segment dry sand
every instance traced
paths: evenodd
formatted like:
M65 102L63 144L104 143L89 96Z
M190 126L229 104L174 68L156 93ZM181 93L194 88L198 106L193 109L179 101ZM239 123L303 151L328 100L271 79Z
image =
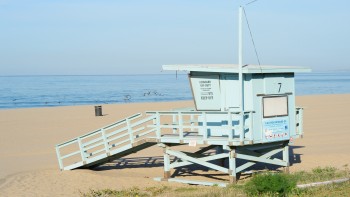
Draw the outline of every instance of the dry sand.
M103 105L104 117L94 117L94 106L80 106L6 110L0 110L0 196L79 196L79 192L85 192L90 189L110 188L115 189L125 188L133 186L144 187L159 185L161 183L153 181L153 177L162 176L162 151L159 147L155 146L131 155L124 159L119 160L103 170L98 171L89 170L59 171L54 148L54 145L78 136L135 113L154 110L167 110L175 108L194 106L192 100L183 102L145 103L115 105ZM318 166L333 166L342 169L346 164L350 164L350 95L325 95L297 97L297 105L305 107L304 124L305 135L303 139L297 139L292 148L293 154L291 171L308 170ZM171 182L172 187L178 185ZM204 174L209 172L197 171Z

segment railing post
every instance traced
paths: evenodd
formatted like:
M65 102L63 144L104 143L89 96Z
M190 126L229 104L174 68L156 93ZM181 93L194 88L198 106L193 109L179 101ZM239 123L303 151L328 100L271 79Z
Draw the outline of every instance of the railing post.
M80 151L81 157L84 165L85 163L86 165L86 157L84 155L84 149L83 151L84 148L81 141L81 138L80 137L78 138L77 139Z
M172 116L172 122L173 126L177 125L176 124L176 116L174 113ZM176 128L174 127L173 128L173 134L177 133L176 132Z
M233 125L232 121L233 123L232 118L232 114L229 110L228 115L228 126L229 130L228 137L229 135L229 140L232 140L233 138Z
M206 112L202 112L203 118L203 126L204 130L203 135L203 140L207 140L208 136L207 121L207 119Z
M63 165L60 153L59 148L60 147L56 146L56 153L59 165L60 170L62 171L63 169Z
M131 145L133 142L134 144L134 139L132 129L130 124L130 120L128 119L126 119L126 122L129 135Z
M299 133L302 137L303 133L303 108L299 108Z
M110 155L109 151L109 147L107 139L105 132L105 129L101 129L101 132L105 148L105 150L108 157Z
M240 112L239 129L240 127L240 144L243 145L244 143L244 136L245 138L244 133L245 133L244 128L244 112Z
M183 140L183 118L181 112L178 112L179 127L179 134L180 140Z
M249 125L250 137L250 141L254 141L253 128L253 113L251 110L249 113L249 120L250 118Z
M193 129L194 124L193 119L194 121L194 116L192 113L190 116L190 123L191 127L190 131L194 131L194 127Z
M160 139L161 135L160 120L160 116L159 112L156 112L156 135L157 139Z

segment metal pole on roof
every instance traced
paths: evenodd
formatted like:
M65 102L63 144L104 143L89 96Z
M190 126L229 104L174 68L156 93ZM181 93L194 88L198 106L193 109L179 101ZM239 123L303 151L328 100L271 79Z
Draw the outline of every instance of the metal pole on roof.
M243 69L243 41L242 36L243 38L243 24L242 19L243 21L243 8L241 5L239 8L239 20L238 25L239 23L238 32L238 58L239 76L239 93L240 109L243 113L244 109L244 85L242 69Z

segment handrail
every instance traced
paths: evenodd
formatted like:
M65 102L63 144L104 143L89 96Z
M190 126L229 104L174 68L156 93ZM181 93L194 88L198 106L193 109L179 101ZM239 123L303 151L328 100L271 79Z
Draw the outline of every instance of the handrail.
M126 143L132 144L134 141L134 139L142 139L139 137L143 137L155 131L155 129L145 130L146 126L140 126L149 121L153 120L157 118L155 115L149 116L137 121L131 122L130 121L138 118L143 115L140 113L138 113L133 115L106 126L102 128L63 143L56 145L56 152L59 163L60 169L62 170L69 166L77 164L70 164L64 165L63 162L66 159L76 155L80 155L83 166L92 159L97 157L99 155L106 153L108 157L110 153L109 151L113 149L113 147ZM78 148L63 155L62 155L60 150L64 147L77 142ZM122 127L107 133L106 131L121 125L126 123L125 127L124 124ZM93 152L90 152L95 148L100 146L103 146L103 148ZM130 135L130 137L125 140L122 137ZM84 138L88 138L85 143L82 142ZM110 144L113 140L116 143ZM103 136L96 135L101 133ZM125 133L123 132L128 131Z
M138 113L133 115L118 121L102 128L95 130L91 132L75 138L62 143L56 145L56 147L60 147L72 142L77 141L79 137L80 138L84 138L91 135L95 134L99 132L101 132L102 129L110 129L110 127L112 127L120 123L122 123L126 121L128 118L128 120L132 120L139 117L140 115L141 117L141 113Z

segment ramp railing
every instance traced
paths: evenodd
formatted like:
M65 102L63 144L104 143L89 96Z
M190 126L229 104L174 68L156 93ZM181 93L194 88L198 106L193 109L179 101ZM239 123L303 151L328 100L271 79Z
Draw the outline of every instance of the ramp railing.
M102 128L63 143L56 145L56 152L59 164L60 170L67 170L77 168L121 152L131 148L133 143L137 140L143 139L147 137L154 137L156 129L155 127L150 129L146 126L154 123L147 123L157 117L155 116L148 116L142 119L142 115L138 113Z

